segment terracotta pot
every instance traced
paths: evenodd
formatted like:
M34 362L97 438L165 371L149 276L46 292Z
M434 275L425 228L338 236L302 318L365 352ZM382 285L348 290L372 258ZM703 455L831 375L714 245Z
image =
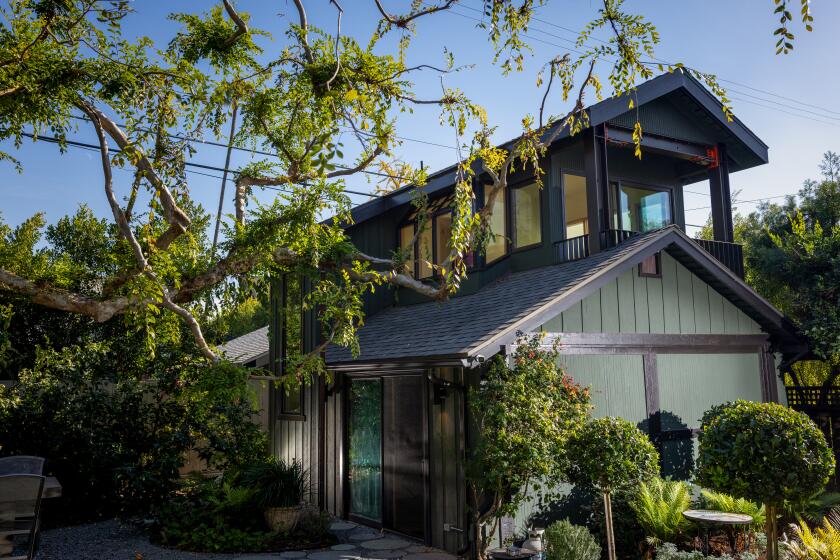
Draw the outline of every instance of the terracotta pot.
M274 531L283 531L292 530L298 525L302 509L301 505L291 507L282 507L266 508L264 511L264 519L269 528Z

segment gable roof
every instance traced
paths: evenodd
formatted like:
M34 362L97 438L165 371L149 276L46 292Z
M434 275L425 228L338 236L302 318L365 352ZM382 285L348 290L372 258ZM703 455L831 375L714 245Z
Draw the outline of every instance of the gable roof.
M266 326L236 338L230 340L222 345L218 346L218 350L224 354L226 358L235 363L242 364L252 361L268 353L269 349L268 326Z
M696 79L682 70L664 74L638 85L632 94L635 107L641 107L657 99L666 98L673 104L680 106L683 113L700 122L729 147L727 156L731 159L729 170L734 172L769 162L768 146L736 117L731 121L727 120L719 100ZM407 185L401 188L352 208L353 223L357 224L412 201L414 185ZM621 121L628 113L629 95L607 98L587 108L591 126ZM421 189L430 196L453 186L456 177L457 163L429 175L427 182ZM565 128L553 142L560 142L570 137L569 129ZM500 144L502 148L509 149L518 138ZM563 127L563 118L554 123L554 127ZM544 134L549 135L555 131L553 127Z
M675 226L668 227L637 236L614 248L577 261L527 270L511 274L473 294L457 297L445 302L433 302L388 308L371 317L359 331L361 354L355 361L348 350L333 346L327 350L327 363L332 366L378 362L451 362L495 355L505 345L514 342L519 332L531 332L550 319L603 286L626 270L659 251L665 250L752 318L768 332L778 346L799 348L803 345L792 324L776 309Z

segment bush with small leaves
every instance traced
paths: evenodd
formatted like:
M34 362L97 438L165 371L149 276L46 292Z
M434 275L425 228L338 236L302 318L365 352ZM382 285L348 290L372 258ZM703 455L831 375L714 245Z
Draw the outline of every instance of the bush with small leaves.
M616 558L610 498L612 492L640 484L657 476L659 469L659 455L647 435L630 422L621 418L607 417L591 421L571 437L567 445L567 454L572 460L567 473L570 482L599 490L603 493L606 525L608 557L612 560Z
M597 541L587 528L575 525L567 520L562 520L554 523L547 528L544 535L546 556L547 560L599 560L601 556L601 548Z
M803 499L824 488L834 470L835 462L833 455L821 431L806 415L773 403L761 403L739 400L708 412L704 415L697 464L697 478L701 484L713 489L764 503L766 508L768 541L767 559L774 560L778 559L777 514L785 501Z

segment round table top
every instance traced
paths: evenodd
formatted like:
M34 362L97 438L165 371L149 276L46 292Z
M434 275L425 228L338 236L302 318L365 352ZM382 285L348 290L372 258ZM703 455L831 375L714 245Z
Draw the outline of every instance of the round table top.
M687 510L683 512L683 516L690 520L700 523L710 524L731 525L740 525L751 524L753 520L752 516L744 514L725 512L710 510Z

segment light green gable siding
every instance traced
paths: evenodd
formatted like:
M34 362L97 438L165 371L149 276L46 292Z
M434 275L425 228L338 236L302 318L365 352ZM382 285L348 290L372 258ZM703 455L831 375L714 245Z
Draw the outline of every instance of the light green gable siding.
M643 359L642 355L625 354L621 355L559 355L558 362L579 385L590 387L593 417L620 416L638 424L646 420Z
M762 332L759 325L702 280L663 251L661 258L662 278L640 277L637 266L631 267L618 277L543 325L543 330L550 332L574 332L698 334L758 334Z
M657 363L660 405L663 415L663 430L668 431L689 428L694 429L700 427L700 419L705 411L715 405L737 399L751 400L760 402L762 398L759 358L758 354L743 353L741 354L657 354Z

